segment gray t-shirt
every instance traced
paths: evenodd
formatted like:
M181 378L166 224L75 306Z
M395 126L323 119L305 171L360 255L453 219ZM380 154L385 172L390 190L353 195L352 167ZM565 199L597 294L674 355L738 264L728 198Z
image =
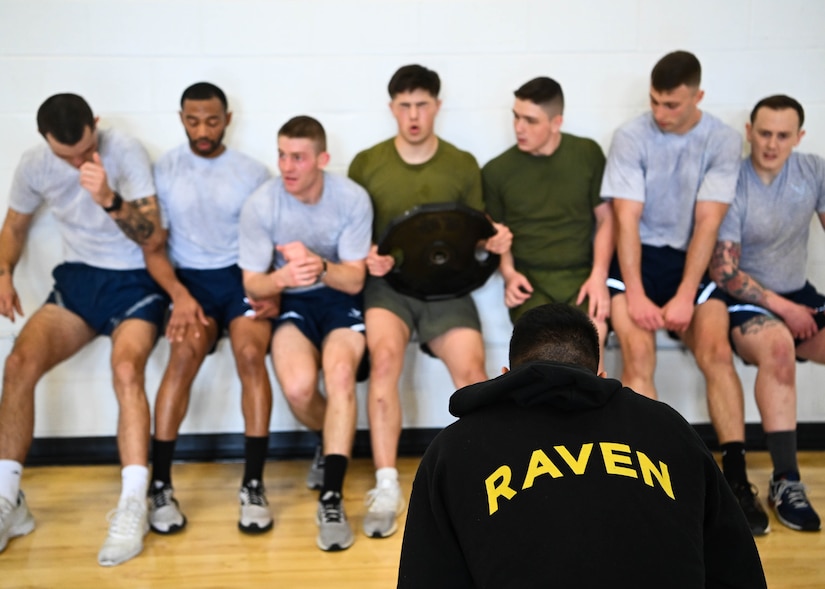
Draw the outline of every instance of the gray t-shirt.
M692 233L695 204L699 201L731 202L734 197L742 143L740 135L715 117L703 111L699 124L683 135L662 132L649 112L628 122L616 131L609 152L601 189L602 198L620 198L644 203L639 229L642 244L654 246L668 246L686 252Z
M8 206L18 213L32 214L44 203L57 220L63 243L64 260L71 262L79 262L100 268L118 270L136 269L146 267L140 247L126 236L114 221L79 183L80 171L55 155L46 143L25 151L14 174ZM150 159L146 151L138 141L115 130L98 130L98 149L111 188L128 201L155 195Z
M239 223L242 206L248 197L271 176L263 164L237 151L226 149L218 158L206 158L195 155L186 143L164 154L155 164L154 175L160 205L169 226L168 251L175 266L192 269L206 269L223 268L237 263Z
M296 241L303 243L308 249L332 262L354 261L366 258L371 245L373 213L369 195L360 185L344 177L324 172L324 185L321 199L316 204L305 204L289 194L285 189L281 178L273 178L260 187L245 203L241 214L239 267L249 271L264 272L283 266L286 260L273 247ZM292 293L303 292L324 286L320 283L312 286L287 290Z
M825 160L818 155L792 153L779 174L770 185L765 186L756 174L750 158L743 160L739 176L736 196L720 228L718 236L719 241L730 241L741 244L740 268L765 287L775 292L788 293L802 288L806 281L807 251L811 219L814 213L825 213Z

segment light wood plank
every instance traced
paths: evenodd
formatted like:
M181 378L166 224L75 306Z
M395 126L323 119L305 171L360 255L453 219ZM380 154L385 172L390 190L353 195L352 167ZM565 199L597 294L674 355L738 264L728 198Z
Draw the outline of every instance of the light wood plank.
M177 464L174 471L176 493L190 522L184 533L170 536L148 534L143 554L128 563L109 569L97 566L96 555L106 532L105 514L115 503L120 484L118 466L107 466L26 468L23 485L39 527L29 536L12 540L0 559L0 588L82 588L165 589L254 587L370 589L395 585L403 528L390 539L368 539L359 531L364 511L363 496L375 484L371 461L357 458L350 467L345 492L345 507L356 532L355 546L341 553L325 553L316 548L314 516L317 494L303 487L309 461L303 460L269 462L265 474L268 495L276 516L274 531L255 538L237 531L237 489L242 471L241 464ZM825 587L825 533L800 533L787 529L772 517L772 533L757 541L771 589L820 589ZM825 452L801 452L800 463L812 502L825 514ZM750 453L748 458L750 476L764 499L771 464L766 453ZM419 459L406 457L399 462L403 489L408 495Z

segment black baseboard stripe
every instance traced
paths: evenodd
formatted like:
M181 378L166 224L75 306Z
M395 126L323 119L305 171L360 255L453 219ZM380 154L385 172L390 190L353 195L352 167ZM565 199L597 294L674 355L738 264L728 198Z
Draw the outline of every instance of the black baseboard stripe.
M118 460L116 437L111 436L84 438L39 438L34 440L27 461L28 465L117 464ZM176 448L176 460L204 462L215 461L234 461L243 459L244 439L243 434L189 434L180 436ZM312 456L318 438L314 434L304 431L270 433L269 458L274 459L307 458ZM440 429L435 428L404 429L399 446L399 454L406 456L421 456ZM803 450L825 450L825 423L803 423L798 425L798 449ZM760 424L746 424L746 446L752 450L766 450L764 435ZM370 457L369 431L357 431L353 453L355 457ZM694 429L712 450L719 447L711 424L695 424Z

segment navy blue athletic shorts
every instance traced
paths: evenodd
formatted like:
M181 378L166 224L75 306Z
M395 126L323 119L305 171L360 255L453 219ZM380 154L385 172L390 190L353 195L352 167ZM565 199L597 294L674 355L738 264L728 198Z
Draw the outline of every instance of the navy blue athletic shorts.
M361 295L352 295L327 287L323 287L309 291L295 294L283 293L281 300L281 313L275 321L275 329L287 322L291 322L320 350L324 338L333 330L339 328L347 328L363 333L365 329Z
M723 301L728 308L731 330L744 324L757 316L767 316L781 321L782 319L767 309L756 304L743 301L730 295L717 286L707 297ZM806 282L802 289L786 293L777 293L785 298L802 305L813 308L819 311L813 316L819 329L825 328L825 295L820 294L811 283ZM798 346L803 340L796 340Z
M236 265L217 269L189 269L179 268L176 272L180 281L201 306L206 316L215 319L218 325L219 333L223 333L234 319L240 316L246 316L255 317L244 291L241 269Z
M666 304L676 293L683 277L686 257L686 252L666 246L660 247L649 246L643 244L641 264L642 282L646 296L654 303L659 306ZM614 255L609 272L609 277L607 283L611 296L625 292L626 288L622 278L617 256Z
M112 270L93 267L82 263L67 262L59 265L52 272L55 284L46 302L58 305L78 315L100 335L110 335L124 319L144 319L157 326L159 334L170 300L145 269L125 270Z

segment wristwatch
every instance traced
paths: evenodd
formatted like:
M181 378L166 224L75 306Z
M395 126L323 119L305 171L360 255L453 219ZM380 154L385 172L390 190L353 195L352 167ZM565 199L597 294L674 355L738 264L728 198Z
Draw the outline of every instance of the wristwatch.
M316 282L321 282L327 273L328 267L328 263L326 259L322 258L322 270L318 276Z
M123 205L123 198L117 192L113 192L114 196L112 203L107 207L102 207L105 212L110 213L115 212L121 209Z

